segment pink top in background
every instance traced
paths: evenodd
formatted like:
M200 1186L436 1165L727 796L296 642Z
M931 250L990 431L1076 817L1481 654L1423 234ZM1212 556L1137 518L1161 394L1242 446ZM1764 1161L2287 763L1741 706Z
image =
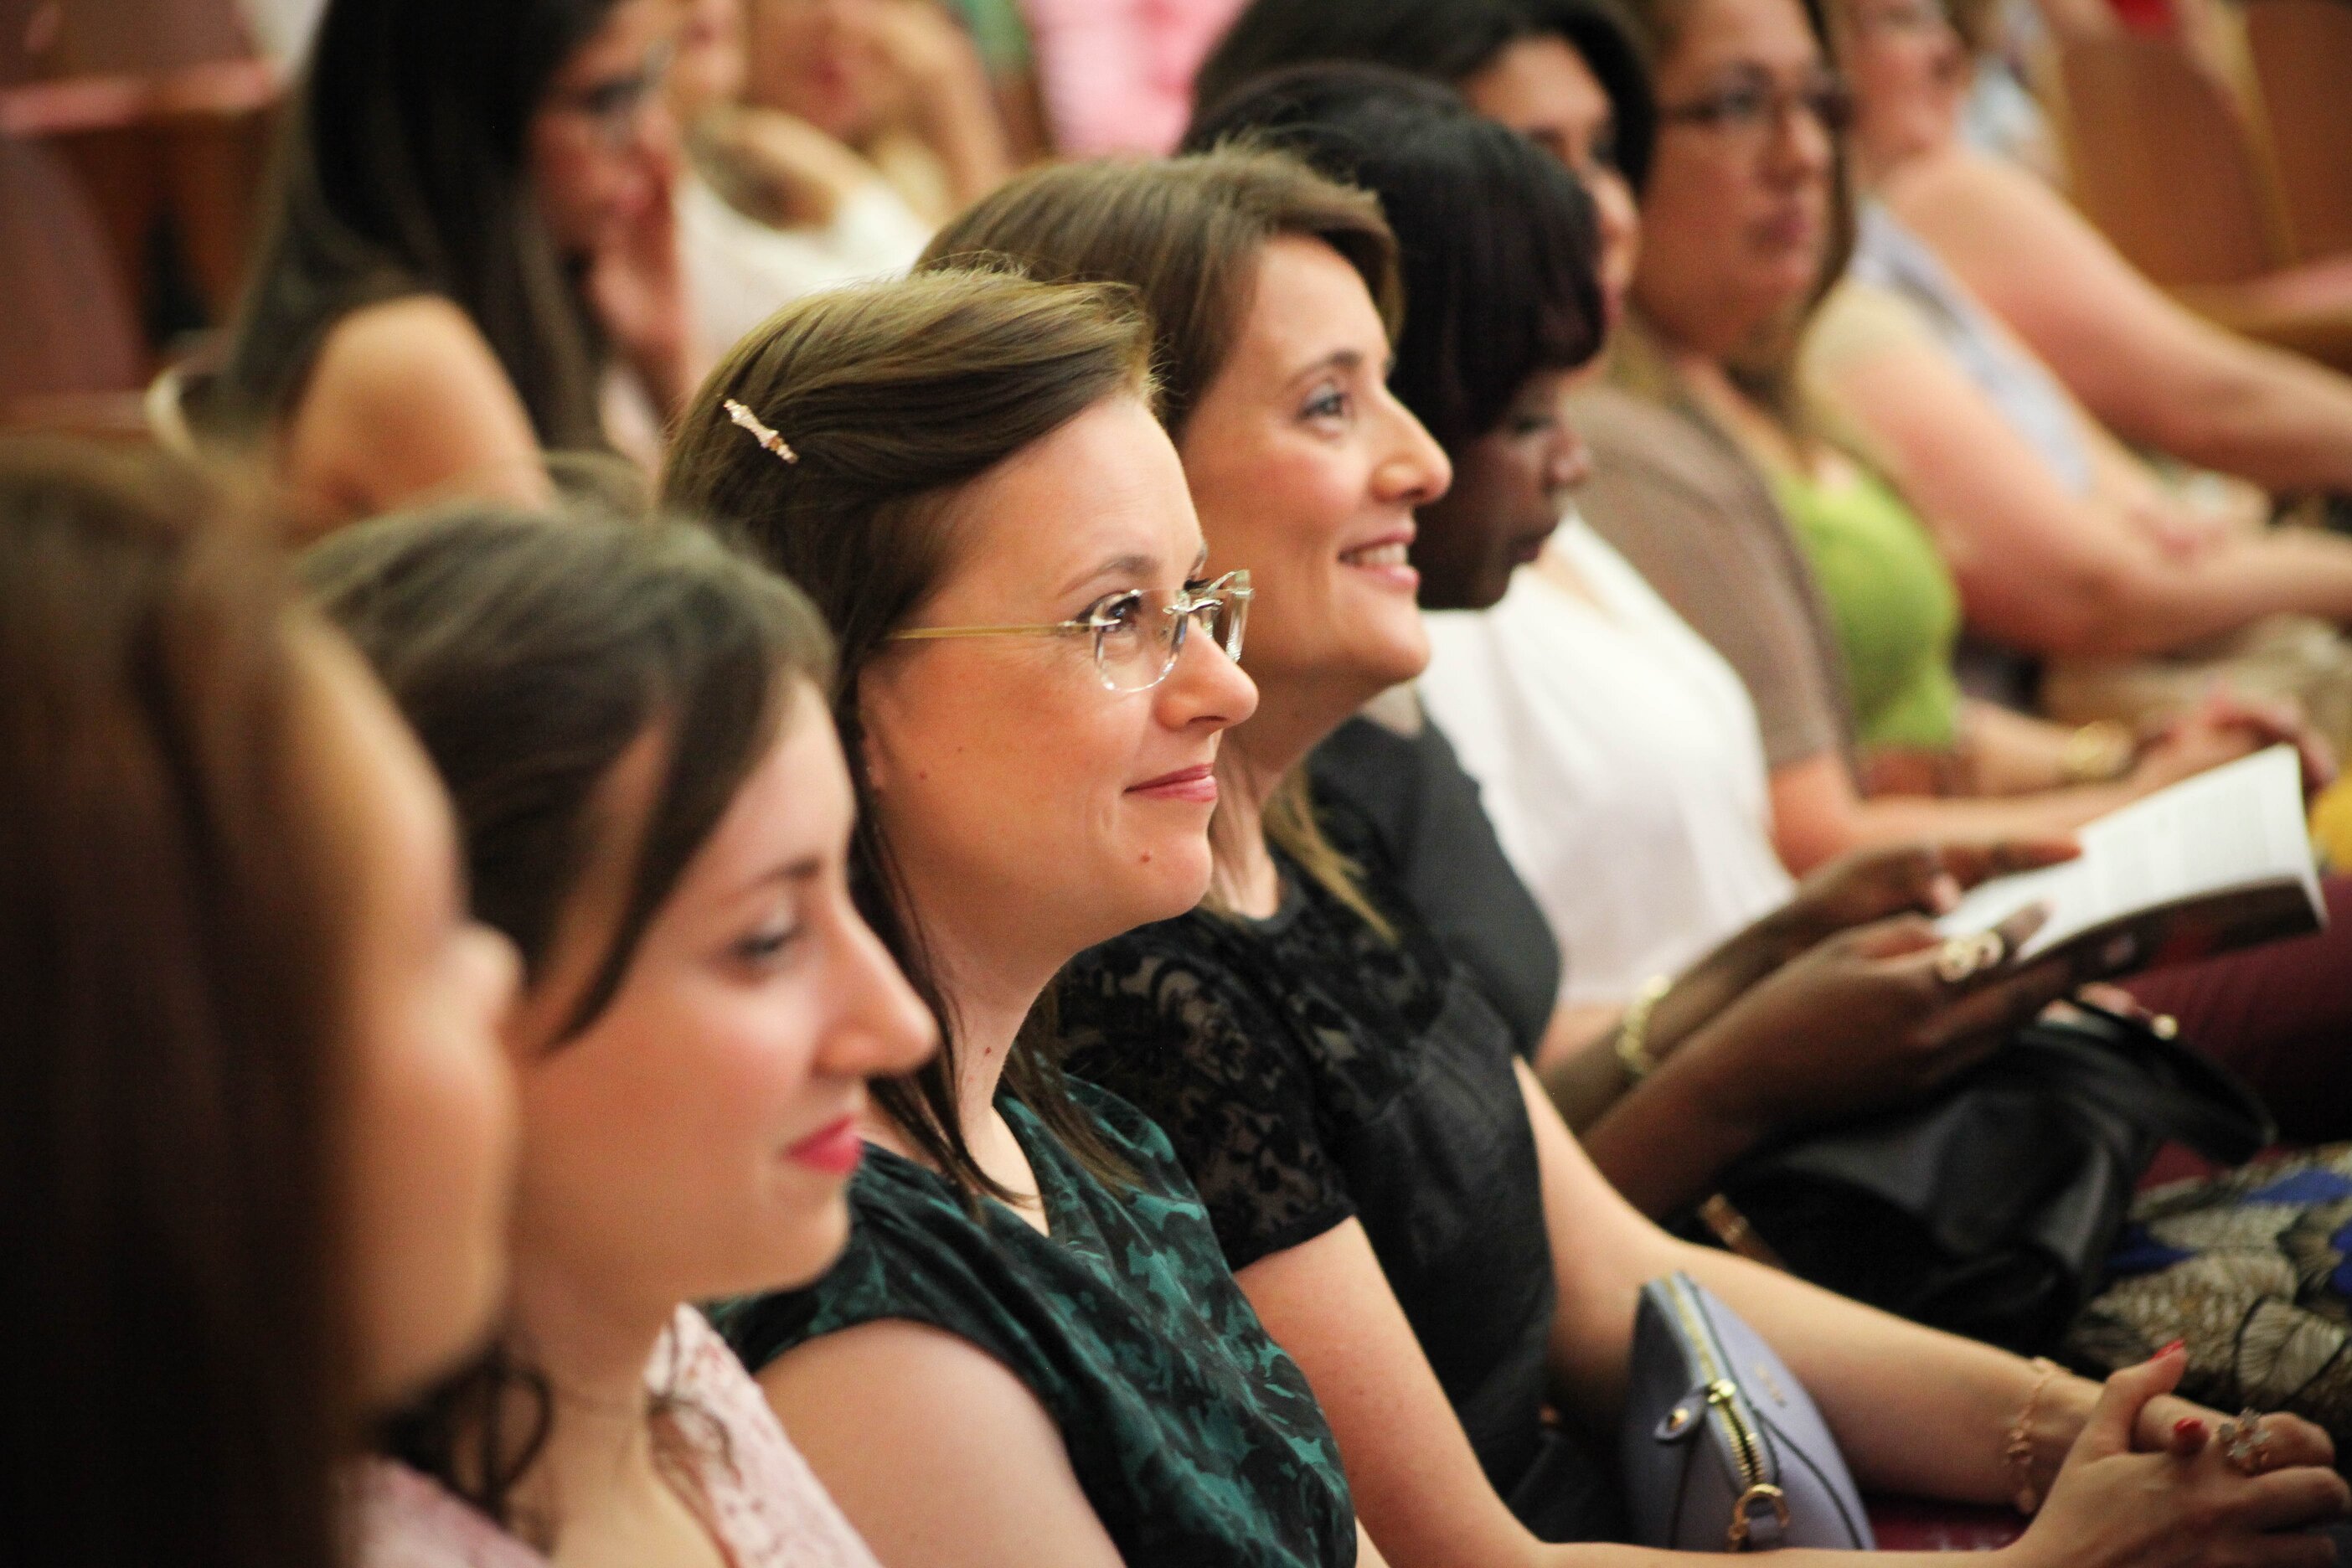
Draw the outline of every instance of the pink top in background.
M734 1568L878 1568L876 1561L789 1442L753 1380L698 1311L682 1307L646 1373L647 1387L681 1405L680 1430L690 1437L708 1435L690 1456L701 1494L692 1501L704 1511ZM430 1479L394 1462L377 1460L365 1467L359 1486L360 1568L547 1568L548 1560Z
M1073 157L1124 152L1161 155L1172 151L1190 116L1192 74L1242 7L1243 0L1021 0L1031 31L1045 101L1058 151Z

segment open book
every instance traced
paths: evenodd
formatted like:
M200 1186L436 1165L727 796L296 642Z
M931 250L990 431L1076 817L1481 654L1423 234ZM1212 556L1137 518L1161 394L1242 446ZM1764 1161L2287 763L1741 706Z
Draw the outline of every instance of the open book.
M2116 811L2079 830L2080 859L1997 879L1975 888L1937 926L1948 936L1984 931L2034 902L2049 906L2049 919L2020 949L2022 961L2065 950L2076 952L2083 979L2096 978L2192 960L2216 952L2313 931L2327 920L2305 820L2299 757L2292 747L2280 745L2189 779Z

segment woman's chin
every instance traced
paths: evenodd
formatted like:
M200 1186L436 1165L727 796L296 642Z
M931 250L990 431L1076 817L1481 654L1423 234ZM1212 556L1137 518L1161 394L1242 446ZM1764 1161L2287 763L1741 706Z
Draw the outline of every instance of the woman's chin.
M813 1212L793 1216L788 1232L780 1229L777 1246L770 1257L766 1280L745 1283L732 1289L703 1292L710 1296L753 1293L765 1290L803 1289L817 1281L837 1263L849 1243L851 1221L845 1185Z
M1408 622L1402 617L1390 635L1364 648L1357 663L1372 695L1421 676L1431 659L1431 644L1418 608L1412 609Z
M1089 936L1088 945L1113 939L1133 930L1185 914L1198 906L1209 891L1213 863L1205 833L1162 837L1130 847L1122 858L1130 869L1116 908L1105 907L1100 930Z

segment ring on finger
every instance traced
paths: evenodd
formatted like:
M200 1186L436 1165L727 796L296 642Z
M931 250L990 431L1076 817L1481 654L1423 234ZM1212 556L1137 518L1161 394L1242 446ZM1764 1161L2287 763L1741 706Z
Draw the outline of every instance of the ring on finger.
M2239 1415L2221 1424L2217 1433L2222 1454L2229 1463L2242 1473L2251 1477L2262 1474L2269 1468L2273 1440L2260 1412L2250 1407L2242 1411Z
M1949 985L1960 985L1981 973L2000 966L2008 958L2008 942L2000 931L1989 931L1969 935L1957 936L1947 940L1939 948L1934 967L1938 979Z

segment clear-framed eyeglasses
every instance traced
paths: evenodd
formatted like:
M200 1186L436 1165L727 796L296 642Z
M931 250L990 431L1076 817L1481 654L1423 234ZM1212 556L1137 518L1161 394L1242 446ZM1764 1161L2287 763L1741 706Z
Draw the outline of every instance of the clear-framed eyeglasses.
M1240 658L1251 589L1248 571L1236 569L1209 583L1176 590L1127 590L1103 597L1079 617L1056 623L908 628L891 634L892 641L1013 637L1090 637L1097 670L1104 688L1115 692L1139 692L1158 686L1173 668L1190 629L1196 625L1233 659Z

